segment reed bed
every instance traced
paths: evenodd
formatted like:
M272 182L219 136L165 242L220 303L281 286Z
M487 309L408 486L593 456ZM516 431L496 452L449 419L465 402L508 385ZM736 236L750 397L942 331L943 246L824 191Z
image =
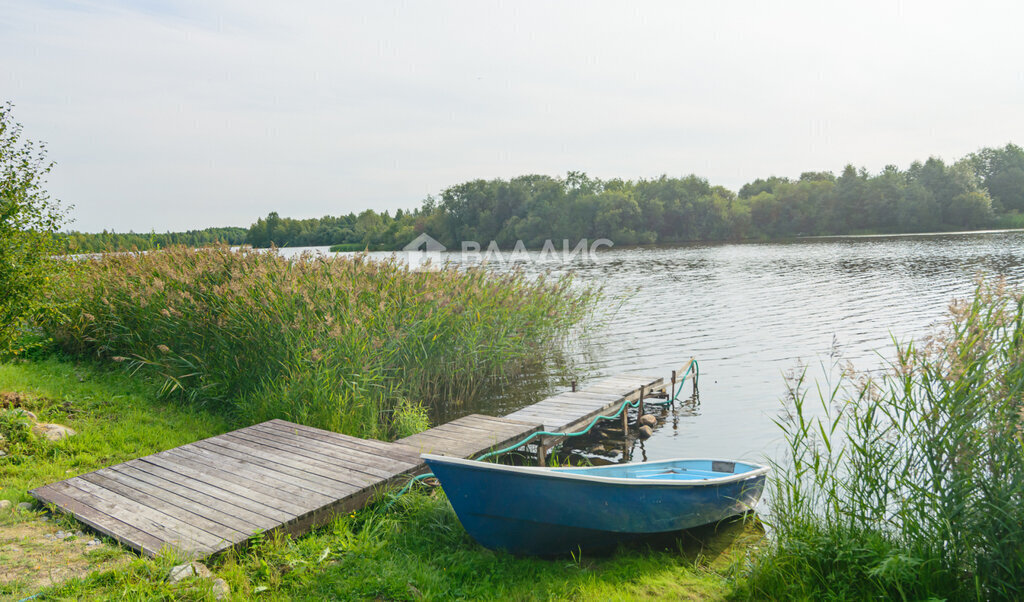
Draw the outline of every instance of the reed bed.
M801 378L792 383L788 417L778 420L788 443L788 455L776 465L770 496L774 544L753 568L746 586L749 597L784 599L1021 599L1024 595L1024 440L1022 436L1024 397L1024 296L999 284L980 283L972 300L952 303L947 327L922 345L901 345L890 370L877 377L847 374L835 388L817 394L821 406L809 401Z
M232 413L242 422L250 423L276 417L359 436L391 438L425 429L427 411L436 406L468 398L496 380L509 379L558 353L571 329L583 321L600 292L572 286L570 279L528 279L523 274L495 275L476 269L412 270L395 260L305 255L292 261L275 252L219 247L199 250L178 247L156 252L107 255L84 261L64 279L57 295L69 306L63 317L42 324L63 349L75 354L94 354L161 375L165 393Z

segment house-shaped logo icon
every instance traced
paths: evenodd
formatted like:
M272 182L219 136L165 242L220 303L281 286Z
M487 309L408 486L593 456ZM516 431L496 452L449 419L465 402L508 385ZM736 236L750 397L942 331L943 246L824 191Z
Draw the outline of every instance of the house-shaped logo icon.
M446 247L427 233L421 234L403 248L405 252L413 252L424 251L429 253L434 252L442 252L446 250ZM424 249L419 248L425 246Z
M435 268L440 267L441 263L441 253L446 250L446 247L438 241L425 232L417 237L403 248L409 267L414 269L422 267L431 266Z

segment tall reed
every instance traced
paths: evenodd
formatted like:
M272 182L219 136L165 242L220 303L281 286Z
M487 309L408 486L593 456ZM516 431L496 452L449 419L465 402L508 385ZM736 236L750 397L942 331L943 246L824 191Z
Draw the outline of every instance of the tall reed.
M776 463L770 495L774 544L753 568L748 586L751 597L859 599L873 598L1020 599L1024 594L1024 441L1022 435L1024 396L1024 296L997 284L979 283L972 301L953 302L947 327L923 345L900 345L890 370L878 377L847 375L839 386L820 394L821 408L808 402L801 378L792 383L788 416L778 421L788 444L788 456Z
M113 358L164 376L166 392L231 411L246 423L279 417L355 435L391 437L424 428L423 409L473 395L486 382L513 377L532 362L543 361L561 349L563 336L586 316L597 292L571 286L570 279L529 279L520 273L498 276L479 270L440 269L415 272L394 259L379 261L360 256L344 258L307 255L292 261L274 252L233 251L226 247L197 250L179 247L157 252L108 255L85 261L63 284L60 295L72 305L64 318L43 324L65 350Z

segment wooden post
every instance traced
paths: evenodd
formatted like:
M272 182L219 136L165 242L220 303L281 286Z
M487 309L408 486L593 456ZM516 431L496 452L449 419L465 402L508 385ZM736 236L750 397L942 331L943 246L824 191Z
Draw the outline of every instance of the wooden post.
M538 450L537 454L538 460L538 466L542 466L542 467L546 465L546 447L542 444L538 444Z
M571 390L572 392L576 392L577 390L577 380L575 379L574 378L571 382Z
M677 371L673 369L671 376L670 403L674 404L676 389Z
M644 415L645 411L644 401L645 387L641 386L640 390L638 410L638 417Z
M622 409L622 424L624 432L624 435L628 435L628 405L624 401L624 406Z

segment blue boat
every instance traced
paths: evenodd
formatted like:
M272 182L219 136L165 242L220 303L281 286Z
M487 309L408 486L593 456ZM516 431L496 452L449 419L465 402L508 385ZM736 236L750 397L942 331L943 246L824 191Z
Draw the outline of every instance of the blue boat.
M752 510L759 500L769 467L732 460L682 459L588 467L556 468L513 466L427 454L421 455L441 484L466 531L486 548L506 550L514 554L549 555L611 547L638 536L672 532L711 523Z

